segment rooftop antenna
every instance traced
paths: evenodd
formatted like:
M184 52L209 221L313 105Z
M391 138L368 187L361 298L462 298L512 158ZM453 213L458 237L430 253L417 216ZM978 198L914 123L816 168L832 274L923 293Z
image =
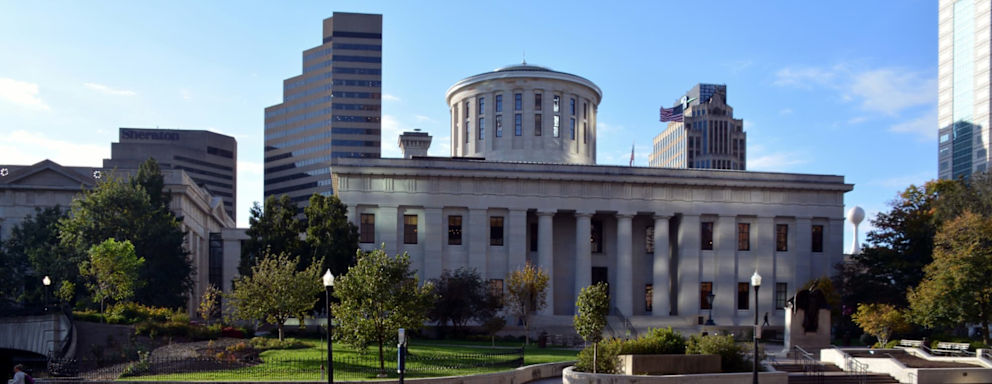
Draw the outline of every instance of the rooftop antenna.
M526 59L526 53L525 48L522 52L522 65L526 65L527 64Z

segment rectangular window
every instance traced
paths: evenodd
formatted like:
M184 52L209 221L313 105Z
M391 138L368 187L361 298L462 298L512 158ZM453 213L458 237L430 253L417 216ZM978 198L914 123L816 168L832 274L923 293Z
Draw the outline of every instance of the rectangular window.
M491 216L490 219L490 246L504 246L504 217L500 216Z
M502 137L502 115L496 115L495 118L495 133L496 137Z
M535 120L534 135L537 136L541 136L542 134L542 129L543 123L541 114L535 114L534 116Z
M462 245L462 216L453 215L448 217L448 245Z
M360 243L375 243L375 214L361 214L360 221Z
M417 233L418 215L404 215L404 244L417 244Z
M713 250L713 222L701 222L700 233L700 238L701 242L700 244L701 250Z
M502 112L502 95L496 95L495 98L495 112L498 113Z
M776 224L776 251L780 252L784 252L788 251L788 224Z
M585 122L583 122L582 126L582 130L583 144L588 143L588 132L587 123Z
M787 297L787 283L776 283L775 288L775 309L780 310L785 308Z
M515 114L514 131L515 136L521 136L522 134L522 115L520 114Z
M560 96L554 94L553 99L553 112L558 113L560 110Z
M514 95L514 111L518 111L522 110L522 94L518 93L517 93L515 94Z
M496 297L502 299L504 290L503 287L503 279L489 279L489 293L492 297Z
M469 117L471 109L471 102L469 101L465 101L464 104L464 108L463 113L464 111L464 116L463 116L465 120L469 120Z
M484 115L485 113L485 98L483 97L479 97L478 100L478 106L477 115Z
M584 119L588 118L588 103L584 102L583 105L583 109L582 118Z
M570 138L571 140L575 140L576 136L576 121L573 117L570 120Z
M599 220L591 220L591 253L603 253L603 231L602 222Z
M645 284L645 312L652 312L653 308L653 284Z
M543 101L542 94L536 92L535 97L535 102L534 107L535 111L542 111L542 107Z
M738 251L750 251L750 227L749 223L738 223Z
M645 252L650 254L654 254L654 226L649 226L645 228Z
M465 142L468 143L470 138L470 123L471 122L467 121L464 123L465 127Z
M530 239L529 244L529 249L533 252L538 250L538 225L535 221L535 223L529 223L529 235Z
M570 101L570 115L574 116L576 113L576 100L573 98L571 98Z
M737 310L749 310L749 292L750 284L747 282L738 282L737 293Z
M823 252L823 225L813 225L811 234L812 238L811 245L811 252Z
M558 137L560 137L560 116L556 114L556 115L553 116L553 136L557 138Z
M479 117L478 132L478 140L484 140L485 134L485 122L484 118Z
M712 293L712 282L700 282L700 309L706 310L708 309L712 309L712 306L707 297Z

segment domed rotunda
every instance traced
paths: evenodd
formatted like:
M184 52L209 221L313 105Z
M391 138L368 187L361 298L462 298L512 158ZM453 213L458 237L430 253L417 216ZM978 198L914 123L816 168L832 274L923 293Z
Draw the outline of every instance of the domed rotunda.
M478 157L494 161L536 162L543 163L596 164L596 120L598 106L602 98L602 90L589 80L579 76L525 63L497 69L463 79L450 87L445 95L451 116L451 156L456 157Z

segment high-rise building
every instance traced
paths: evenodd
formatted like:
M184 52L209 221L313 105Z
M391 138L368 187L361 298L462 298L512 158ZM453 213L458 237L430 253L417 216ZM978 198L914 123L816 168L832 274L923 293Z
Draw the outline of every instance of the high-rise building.
M111 159L103 159L103 167L107 169L136 169L149 158L154 158L162 169L175 169L185 171L194 182L208 191L212 196L220 198L228 215L235 220L237 189L237 142L233 137L202 130L155 129L119 128L119 141L111 144Z
M302 53L302 74L285 80L283 84L283 102L265 109L264 152L264 192L265 196L286 194L301 207L313 193L332 194L329 169L331 159L338 157L363 158L380 158L381 124L382 16L372 14L336 13L323 21L323 44Z
M973 173L987 170L990 159L990 95L990 77L989 70L992 59L990 48L992 44L992 11L988 0L939 0L938 78L938 176L943 179L967 178Z
M683 121L671 121L663 131L653 139L652 152L649 156L649 166L673 168L695 168L741 170L746 170L746 134L743 130L743 121L734 117L733 108L727 104L727 92L726 85L707 84L697 84L675 103L678 107L681 103Z

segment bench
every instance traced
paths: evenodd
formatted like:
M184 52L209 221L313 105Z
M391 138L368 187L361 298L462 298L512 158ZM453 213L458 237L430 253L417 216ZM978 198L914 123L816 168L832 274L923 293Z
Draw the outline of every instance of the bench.
M967 354L971 344L967 343L941 342L937 342L936 348L932 348L932 352L941 354L956 355L962 355Z
M902 339L899 343L898 347L909 347L920 348L924 345L923 344L922 340L918 340Z

